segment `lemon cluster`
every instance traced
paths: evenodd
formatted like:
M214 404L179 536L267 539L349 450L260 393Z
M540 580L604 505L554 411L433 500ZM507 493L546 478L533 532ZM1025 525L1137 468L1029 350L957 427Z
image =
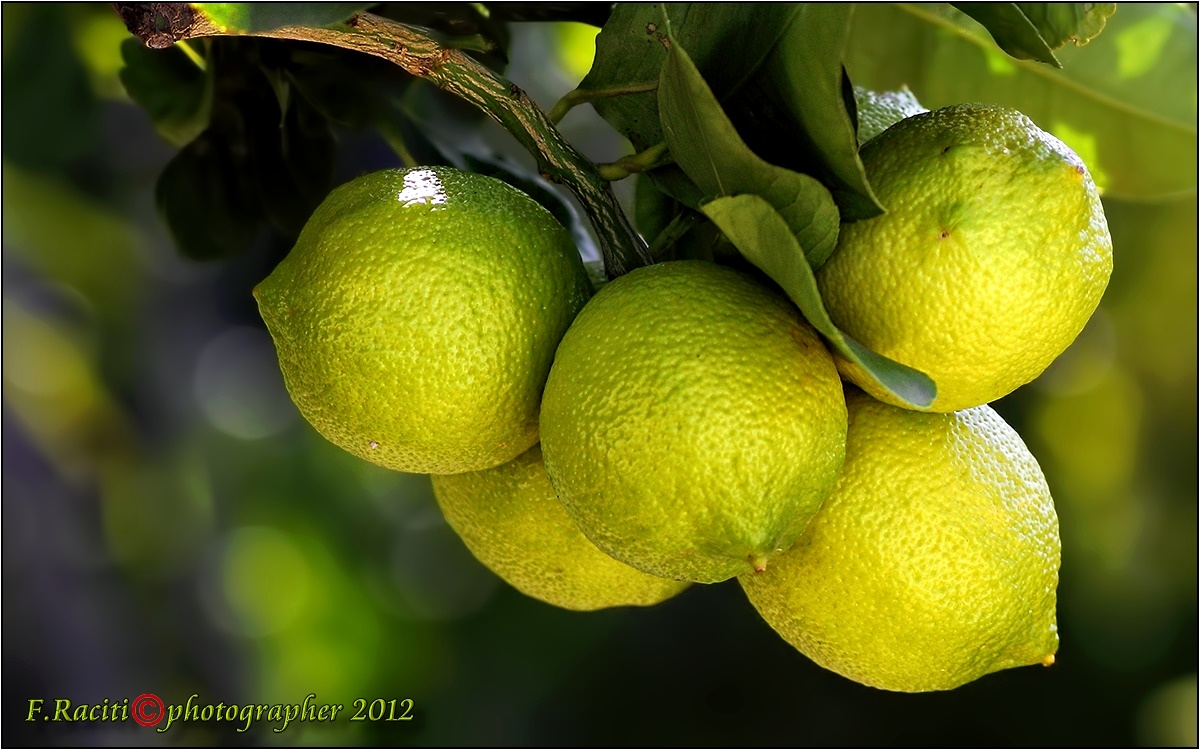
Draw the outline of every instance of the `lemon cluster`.
M906 117L863 145L862 160L887 214L843 227L838 247L817 276L834 322L862 343L934 377L940 391L929 412L911 411L849 363L837 360L792 303L766 278L699 260L660 263L631 272L592 292L567 232L537 203L497 180L442 168L384 171L336 189L312 217L292 253L255 291L294 402L321 434L350 452L395 470L429 473L445 517L477 558L520 591L556 606L579 610L657 604L693 584L737 579L767 623L815 662L864 684L899 691L943 690L1007 667L1052 662L1058 643L1055 612L1060 549L1056 514L1045 478L1019 436L986 404L1037 376L1079 333L1107 284L1112 249L1095 187L1078 157L1015 111L966 105Z

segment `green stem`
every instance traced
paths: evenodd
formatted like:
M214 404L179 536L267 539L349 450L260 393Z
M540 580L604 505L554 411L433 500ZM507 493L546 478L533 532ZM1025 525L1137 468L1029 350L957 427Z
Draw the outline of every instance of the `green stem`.
M643 93L656 90L658 86L658 81L604 89L575 89L564 95L552 108L548 116L551 122L556 125L560 122L567 113L575 107L599 99L637 93Z
M565 186L576 196L595 228L609 279L652 262L644 243L622 211L608 182L601 178L593 164L564 140L541 110L522 89L458 50L443 47L420 29L368 13L357 14L344 24L330 28L291 26L262 31L225 31L212 24L204 15L181 3L122 4L117 8L129 30L152 46L197 37L228 35L256 36L326 44L379 57L472 103L502 125L535 157L542 177Z
M636 154L625 156L615 162L596 165L597 172L604 179L611 181L621 180L633 174L639 173L660 166L668 161L667 157L668 149L665 142L661 142Z

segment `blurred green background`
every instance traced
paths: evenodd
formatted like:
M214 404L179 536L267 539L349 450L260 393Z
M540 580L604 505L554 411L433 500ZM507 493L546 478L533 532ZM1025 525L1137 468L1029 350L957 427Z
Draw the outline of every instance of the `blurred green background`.
M847 67L855 82L872 87L910 86L927 107L978 99L1015 105L1077 148L1104 186L1115 256L1113 279L1097 314L1071 349L1042 378L995 405L1038 456L1057 501L1064 550L1059 602L1061 649L1054 667L1008 670L946 694L898 695L863 687L818 668L783 642L759 619L734 582L696 587L654 609L572 614L521 596L475 562L440 517L427 478L389 472L359 461L322 440L297 414L282 386L271 344L249 293L289 248L282 239L263 232L248 253L204 264L180 256L155 211L154 181L172 155L118 79L125 29L107 5L3 5L3 623L6 744L327 744L1066 745L1197 744L1197 332L1196 25L1194 5L1122 6L1100 39L1062 54L1066 83L992 52L910 8L859 9ZM321 703L412 698L412 722L299 724L274 734L266 722L242 736L228 723L181 723L160 734L133 724L25 722L30 698L117 701L147 692L175 704L198 692L201 703L293 703L314 692ZM577 24L515 25L508 75L548 109L590 66L595 28ZM339 132L334 182L399 161L382 139L350 130ZM595 161L617 158L627 146L585 106L563 120L563 133ZM524 159L497 127L478 125L480 141Z

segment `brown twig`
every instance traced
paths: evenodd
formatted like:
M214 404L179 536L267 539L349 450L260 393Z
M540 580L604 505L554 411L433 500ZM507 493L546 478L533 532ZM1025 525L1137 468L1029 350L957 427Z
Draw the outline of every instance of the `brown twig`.
M540 108L518 87L460 51L442 46L420 29L368 13L357 14L346 23L332 27L287 26L263 31L244 32L222 29L184 3L147 3L143 4L112 4L130 31L151 47L164 48L178 41L205 36L240 35L323 43L380 57L474 104L510 131L535 158L542 177L566 186L579 200L597 232L607 274L610 279L652 262L642 239L630 225L607 181L601 178L593 164L563 139Z

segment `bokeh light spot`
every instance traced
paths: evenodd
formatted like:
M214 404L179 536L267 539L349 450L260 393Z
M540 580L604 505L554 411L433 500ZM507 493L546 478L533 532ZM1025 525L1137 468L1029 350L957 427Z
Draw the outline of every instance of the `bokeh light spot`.
M292 624L308 603L311 574L308 564L293 539L281 531L266 527L242 527L229 533L220 564L222 591L232 620L231 625L243 635L260 636L276 632Z
M212 338L203 350L194 372L194 391L196 399L208 420L216 428L235 437L248 440L264 438L280 432L295 420L296 411L285 390L272 343L268 335L260 330L248 327L233 327Z

